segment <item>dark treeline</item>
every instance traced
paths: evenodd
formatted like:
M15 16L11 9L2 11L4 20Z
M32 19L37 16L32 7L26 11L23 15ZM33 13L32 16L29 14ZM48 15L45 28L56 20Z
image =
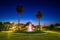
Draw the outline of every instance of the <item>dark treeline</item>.
M45 28L47 29L56 31L60 31L60 23L55 23L57 24L52 24Z
M59 31L60 33L60 23L55 23L57 24L52 24L48 26L45 26L46 29L50 30ZM5 24L2 22L0 22L0 31L6 30L5 31L9 29L11 25L7 24ZM27 26L28 24L29 23L25 24L23 28L25 28L26 24Z

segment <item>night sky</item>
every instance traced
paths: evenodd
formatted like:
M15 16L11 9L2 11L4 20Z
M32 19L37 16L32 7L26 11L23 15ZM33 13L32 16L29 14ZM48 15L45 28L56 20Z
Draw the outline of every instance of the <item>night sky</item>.
M2 20L4 22L9 21L10 22L11 21L15 23L18 23L18 15L16 11L16 6L18 5L22 5L24 10L23 11L20 16L20 23L28 23L26 22L30 21L34 24L37 25L38 23L38 21L36 17L35 18L35 14L37 11L41 11L42 13L42 17L40 21L41 25L47 24L51 24L60 23L60 1L58 0L0 0L0 20Z

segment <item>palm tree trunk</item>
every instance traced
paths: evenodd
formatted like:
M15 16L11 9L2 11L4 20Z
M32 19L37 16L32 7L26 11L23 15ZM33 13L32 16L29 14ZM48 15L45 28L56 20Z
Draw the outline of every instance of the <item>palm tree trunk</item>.
M20 14L18 14L18 30L20 30L19 25L20 27Z
M38 25L39 23L38 28L40 31L40 17L38 20Z

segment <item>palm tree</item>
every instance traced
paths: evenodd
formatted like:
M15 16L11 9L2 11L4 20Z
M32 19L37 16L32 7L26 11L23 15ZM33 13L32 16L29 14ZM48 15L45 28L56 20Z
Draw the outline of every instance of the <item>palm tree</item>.
M36 17L38 20L38 25L39 23L38 30L40 27L40 19L42 16L41 12L39 11L36 12Z
M19 28L20 24L20 15L23 10L23 6L22 5L18 5L16 8L16 10L18 14L18 29L21 29Z

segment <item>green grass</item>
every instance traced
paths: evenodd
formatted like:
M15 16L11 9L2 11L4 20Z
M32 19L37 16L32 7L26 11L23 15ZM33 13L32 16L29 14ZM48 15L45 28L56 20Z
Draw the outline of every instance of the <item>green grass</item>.
M10 32L4 31L6 32L2 31L4 32L0 32L0 40L60 40L60 33L58 32L46 31L45 32L47 33L40 33L32 34L20 33L16 33Z

